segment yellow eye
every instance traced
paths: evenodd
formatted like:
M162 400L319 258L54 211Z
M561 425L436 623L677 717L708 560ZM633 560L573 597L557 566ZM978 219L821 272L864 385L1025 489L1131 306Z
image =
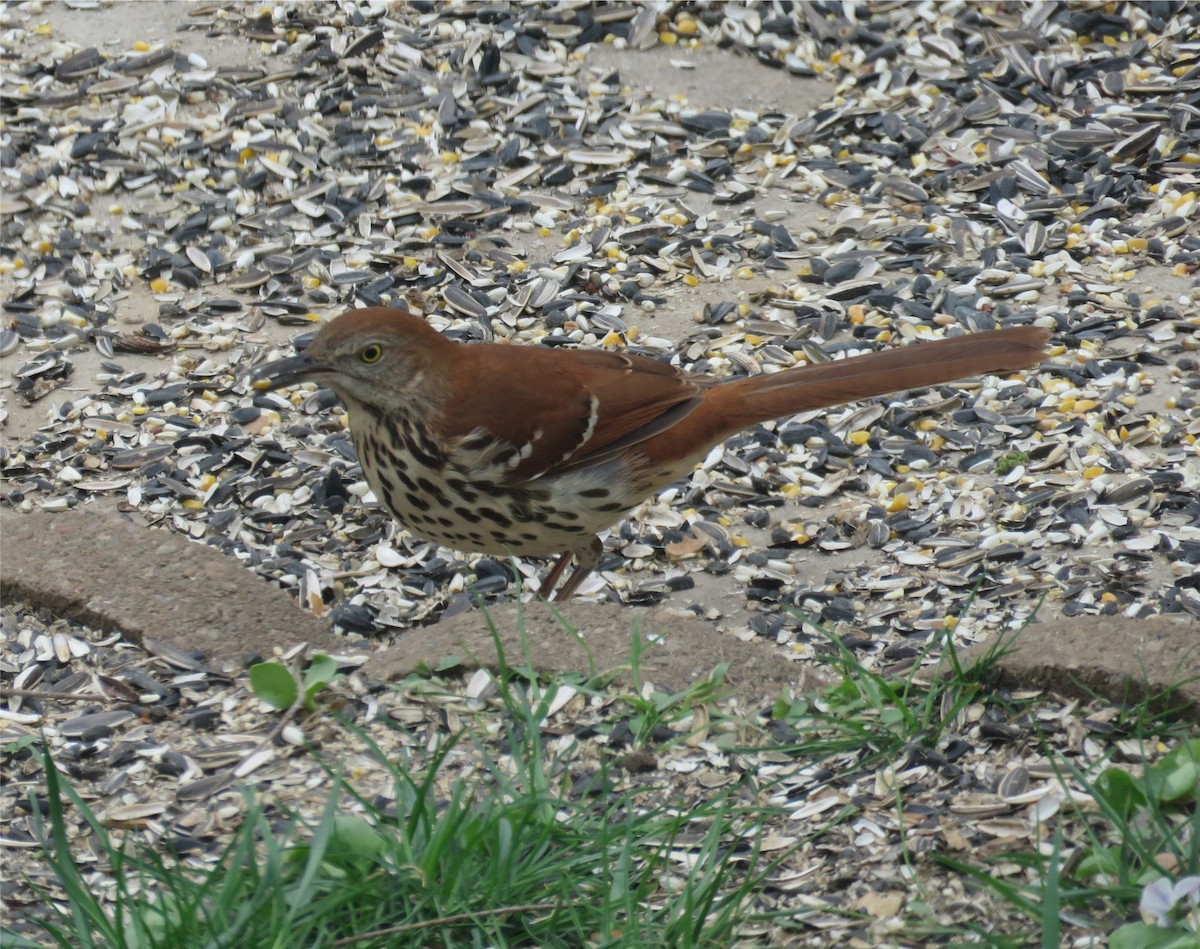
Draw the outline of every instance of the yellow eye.
M360 358L364 363L371 364L376 362L383 356L383 348L378 344L369 344L362 349L360 353Z

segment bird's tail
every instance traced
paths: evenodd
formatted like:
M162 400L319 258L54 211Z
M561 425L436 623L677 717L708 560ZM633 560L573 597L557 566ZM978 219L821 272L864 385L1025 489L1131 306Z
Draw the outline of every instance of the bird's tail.
M1049 332L1036 327L1019 327L971 334L938 341L904 346L896 349L745 378L716 386L704 398L704 409L727 425L730 433L760 422L897 391L932 386L980 374L1023 369L1036 364L1043 356Z

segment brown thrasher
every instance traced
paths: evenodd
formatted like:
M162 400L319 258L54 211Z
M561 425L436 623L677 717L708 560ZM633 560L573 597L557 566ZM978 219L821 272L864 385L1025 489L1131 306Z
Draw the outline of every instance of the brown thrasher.
M603 549L598 535L656 491L688 473L717 443L756 423L900 390L931 386L982 373L1027 368L1040 360L1049 333L1034 326L995 330L729 381L685 372L642 355L493 344L462 345L445 338L419 318L402 310L376 307L349 311L324 326L304 353L261 366L252 377L255 389L269 389L309 380L331 388L350 411L352 437L366 478L379 500L408 530L443 545L495 554L560 555L538 591L549 599L573 555L577 565L555 598L567 599L598 563Z

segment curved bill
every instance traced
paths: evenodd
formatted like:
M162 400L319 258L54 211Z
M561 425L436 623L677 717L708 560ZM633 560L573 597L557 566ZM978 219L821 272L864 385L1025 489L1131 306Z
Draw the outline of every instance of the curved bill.
M260 366L251 373L250 380L251 387L259 391L289 386L304 381L317 367L305 354L276 360Z

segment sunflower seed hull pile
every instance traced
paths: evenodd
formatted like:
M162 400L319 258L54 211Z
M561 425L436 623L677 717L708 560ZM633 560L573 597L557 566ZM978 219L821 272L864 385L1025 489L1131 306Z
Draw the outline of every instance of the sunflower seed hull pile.
M836 410L750 430L615 532L592 592L707 611L705 590L745 592L735 628L805 647L805 633L775 607L784 603L873 637L926 635L958 615L967 596L984 627L1019 618L1048 590L1071 612L1200 611L1197 438L1196 185L1200 154L1198 11L1182 3L983 9L973 5L897 4L866 14L843 5L453 5L405 4L188 5L175 41L78 47L44 28L39 4L6 10L3 255L5 396L40 408L43 425L4 447L5 499L21 509L113 504L227 551L312 604L332 602L334 622L350 632L404 627L469 603L463 589L511 597L509 565L432 547L402 533L371 503L330 392L248 395L241 377L287 330L356 304L401 303L457 338L634 349L717 374L766 371L910 338L1021 321L1053 326L1060 344L1040 372ZM677 75L715 52L759 82L756 101L704 107L622 77L650 57ZM183 52L181 39L203 33L228 61Z
M868 667L901 669L948 627L965 643L1021 622L1045 596L1044 613L1200 616L1200 186L1200 6L1186 3L651 3L10 3L0 10L0 362L2 502L15 512L96 507L217 547L362 644L471 608L471 591L493 601L516 596L510 564L431 546L399 530L368 494L336 400L326 391L251 393L245 373L349 306L402 304L457 340L630 349L719 376L763 371L1013 322L1052 327L1056 342L1039 369L787 419L742 433L614 531L586 595L695 614L798 660L825 658L829 643L794 612L827 623ZM5 741L46 726L57 759L112 821L210 863L243 813L236 783L253 779L286 805L310 806L326 775L297 748L328 743L376 792L372 757L320 723L276 736L259 703L193 655L161 646L146 650L11 606L3 611L4 685L70 693L99 688L95 703L9 702ZM768 842L778 848L851 801L864 817L800 853L762 905L810 900L820 939L849 940L844 909L864 878L900 887L894 788L921 822L905 829L906 844L987 853L1034 838L1063 800L1048 763L1022 742L1032 723L978 702L959 711L949 740L877 775L860 773L852 754L805 772L786 754L728 756L717 742L674 745L656 761L681 796L711 794L741 769L772 781L797 810ZM391 716L421 749L489 706L483 679L458 694L381 691L347 659L343 687L364 721ZM1034 713L1038 730L1090 761L1104 753L1114 717L1047 700ZM572 694L555 712L609 737L580 747L582 768L621 744L618 706ZM940 914L1002 929L1013 922L950 874L926 884ZM36 852L21 808L3 807L8 853ZM15 756L15 795L40 780L36 758ZM163 562L159 591L187 582ZM1076 933L1106 933L1105 921L1075 921ZM525 587L545 564L523 563Z

